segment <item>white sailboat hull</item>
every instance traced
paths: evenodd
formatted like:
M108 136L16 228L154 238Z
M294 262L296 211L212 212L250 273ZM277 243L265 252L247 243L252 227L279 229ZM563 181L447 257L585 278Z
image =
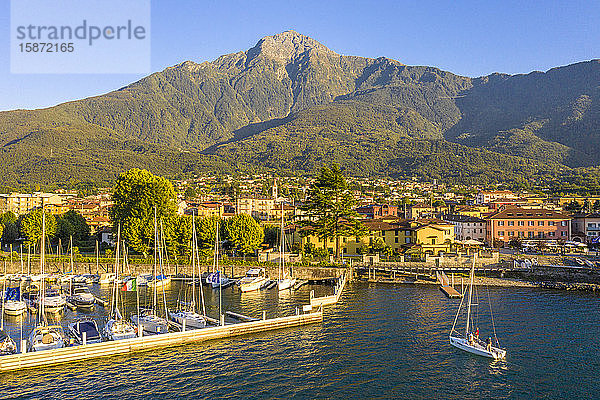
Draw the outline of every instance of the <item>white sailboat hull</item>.
M450 344L455 347L467 352L481 356L491 358L496 360L505 358L506 354L506 350L501 349L496 347L491 346L491 351L489 351L483 346L478 343L470 344L467 339L458 337L450 336Z
M206 327L206 321L204 317L199 314L195 312L189 311L177 311L175 312L169 312L170 319L183 327L183 326L185 320L185 324L186 330L191 329L201 329Z
M162 279L155 279L151 281L148 282L147 285L149 287L157 288L165 286L171 283L172 278L170 276Z
M292 278L286 278L278 281L278 290L283 290L292 288L295 284L296 283L296 279Z
M107 339L114 341L118 340L129 339L137 337L136 327L132 324L128 322L123 320L119 320L111 319L106 324L104 330L104 334Z
M7 300L4 305L4 310L5 314L12 316L17 316L22 314L27 311L27 306L25 302L25 301Z
M140 316L134 315L131 318L133 323L141 327L144 332L151 334L159 334L168 333L168 322L163 318L153 315L149 314Z
M244 292L256 291L260 289L268 279L266 278L257 278L249 282L245 283L244 282L240 283L240 289L243 293Z

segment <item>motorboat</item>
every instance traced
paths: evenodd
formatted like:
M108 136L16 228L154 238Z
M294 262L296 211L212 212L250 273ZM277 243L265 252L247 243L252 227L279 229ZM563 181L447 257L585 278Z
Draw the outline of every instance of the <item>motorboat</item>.
M3 330L1 331L0 332L0 356L7 355L16 354L17 352L17 347L15 341L7 334Z
M133 323L141 328L145 333L152 334L159 334L168 333L168 321L165 319L154 314L150 312L145 312L140 315L133 315L131 319Z
M27 305L25 301L21 300L7 300L4 304L4 313L11 316L18 316L26 312L27 308Z
M89 287L81 285L77 285L72 288L70 296L67 297L68 302L74 305L79 308L89 308L93 307L96 301L95 296L91 293Z
M185 326L185 330L192 329L201 329L206 327L206 319L201 315L193 311L188 311L183 310L179 311L170 311L169 314L170 319L183 327Z
M55 349L65 347L65 335L62 326L58 325L45 325L35 327L30 334L28 342L28 351L38 351Z
M25 301L21 297L21 287L8 288L4 294L4 301L3 305L4 313L11 316L18 316L24 313L27 309L27 305Z
M71 337L73 337L78 344L87 344L100 343L102 340L96 321L88 319L77 321L69 324L69 333Z
M95 284L99 283L100 279L100 276L96 274L84 274L83 276L85 279L85 283L89 285L90 284Z
M246 274L238 283L241 291L243 292L247 292L259 290L269 279L265 276L265 272L263 268L253 268L248 270Z

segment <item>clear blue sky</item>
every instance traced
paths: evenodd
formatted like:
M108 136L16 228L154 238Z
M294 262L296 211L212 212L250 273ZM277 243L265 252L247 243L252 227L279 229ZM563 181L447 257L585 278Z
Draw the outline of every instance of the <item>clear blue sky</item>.
M325 0L311 1L257 1L155 0L152 4L152 71L158 71L185 60L202 61L211 60L222 54L248 49L262 37L291 29L314 38L338 53L368 57L387 56L409 65L430 65L462 75L479 76L494 72L525 73L600 57L600 1L511 1L462 0L446 1L409 1L395 0L359 1ZM142 77L138 75L14 75L10 73L9 52L10 5L8 0L1 0L0 5L0 34L3 50L0 59L0 110L46 107L62 102L104 93L121 87Z

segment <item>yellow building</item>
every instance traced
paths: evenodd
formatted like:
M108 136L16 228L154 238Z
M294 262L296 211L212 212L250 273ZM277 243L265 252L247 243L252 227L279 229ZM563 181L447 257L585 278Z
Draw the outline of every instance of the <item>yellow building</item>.
M482 215L489 213L492 210L486 205L467 205L463 206L457 206L455 213L461 215L469 216L471 217L482 218Z
M347 236L340 237L340 246L342 255L358 255L363 251L382 244L389 248L396 253L410 252L422 255L427 254L437 255L442 252L447 253L451 251L454 240L454 225L441 221L434 222L410 220L397 220L393 222L366 220L362 222L368 232L363 237ZM300 240L303 248L309 243L316 248L326 248L330 254L335 254L335 239L327 239L324 247L324 240L312 234L302 234Z
M52 208L53 213L60 214L68 210L62 208L63 204L63 196L58 194L37 192L32 194L13 193L9 194L0 194L0 213L10 211L17 215L23 215L43 206L49 209Z

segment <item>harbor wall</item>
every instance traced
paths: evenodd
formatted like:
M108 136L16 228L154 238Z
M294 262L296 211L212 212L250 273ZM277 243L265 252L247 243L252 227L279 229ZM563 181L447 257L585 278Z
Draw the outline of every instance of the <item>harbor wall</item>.
M297 279L308 280L322 280L340 277L347 268L323 267L302 265L293 267L293 274ZM266 265L228 265L226 264L221 266L222 270L229 276L239 277L245 275L248 269L256 267L264 268L268 277L275 279L278 277L279 271L278 266L274 264ZM20 261L15 261L11 262L7 260L0 263L0 275L5 274L15 274L23 272L26 274L35 274L39 273L39 261L28 268L25 262L22 268ZM76 262L73 266L73 273L76 274L114 272L114 263L82 263ZM153 265L149 264L130 264L128 268L125 268L119 272L125 275L138 275L144 273L152 273L153 269ZM170 265L165 267L165 274L191 276L191 265ZM71 267L69 263L58 263L48 260L46 267L46 273L65 273L70 271ZM213 268L209 265L204 265L199 268L203 272L207 272ZM285 268L289 270L289 266Z

